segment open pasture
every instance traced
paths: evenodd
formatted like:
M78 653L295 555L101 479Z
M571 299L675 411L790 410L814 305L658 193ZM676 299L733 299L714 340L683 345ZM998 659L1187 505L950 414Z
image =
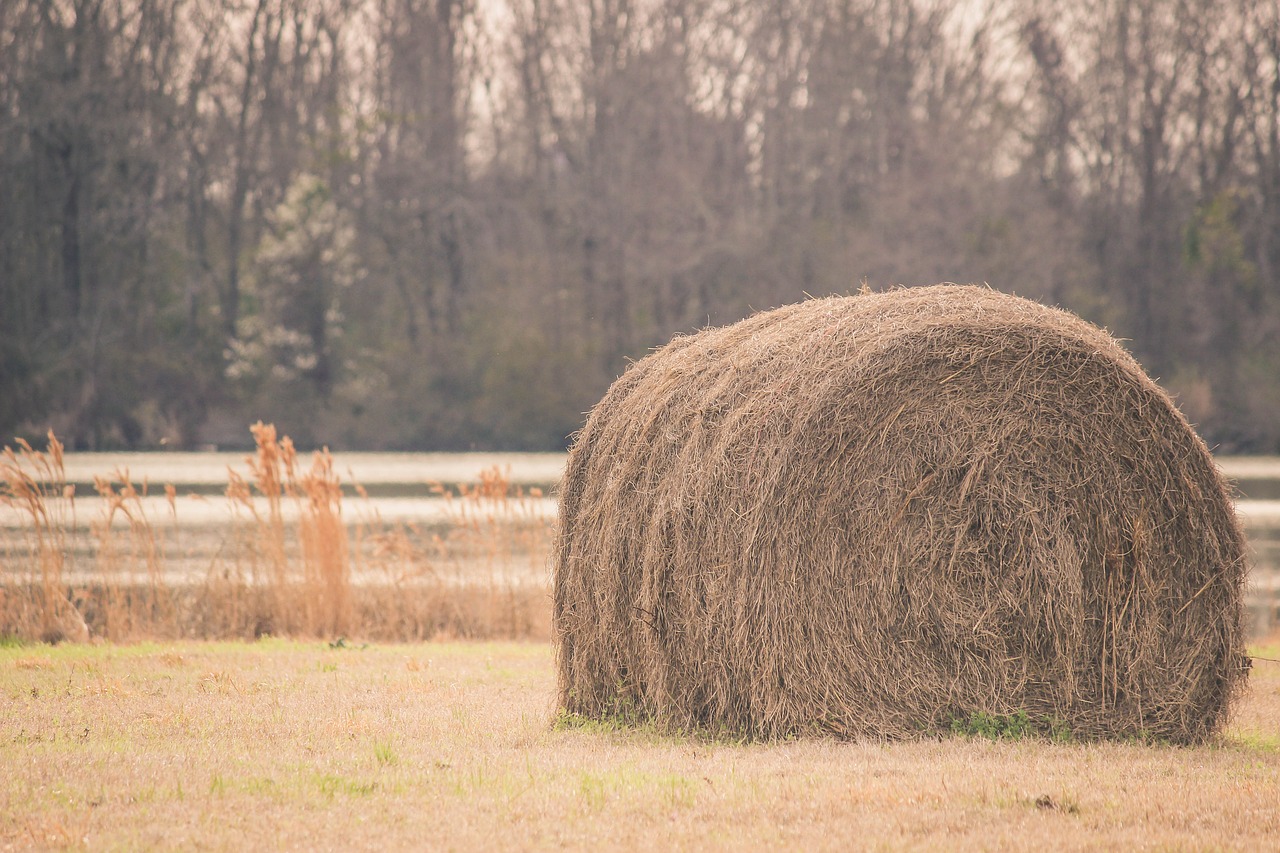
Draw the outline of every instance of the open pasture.
M1259 660L1226 734L1199 748L1181 748L1149 743L1061 743L968 736L894 743L806 740L745 744L555 719L552 652L542 643L438 643L370 646L266 639L253 643L178 643L126 645L9 645L0 655L0 849L745 849L1266 849L1280 836L1280 664ZM1280 659L1280 644L1253 646L1254 655Z

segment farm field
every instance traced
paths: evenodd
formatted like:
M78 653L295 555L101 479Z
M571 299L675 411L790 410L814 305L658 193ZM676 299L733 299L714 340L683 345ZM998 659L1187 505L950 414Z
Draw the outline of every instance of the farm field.
M373 644L265 639L256 642L26 645L0 647L0 849L1129 849L1267 849L1280 835L1280 664L1259 660L1227 733L1211 744L1190 749L1139 743L1053 743L1043 740L994 741L976 737L880 744L813 740L744 744L555 720L553 655L545 642ZM1280 658L1280 642L1254 646L1256 656Z

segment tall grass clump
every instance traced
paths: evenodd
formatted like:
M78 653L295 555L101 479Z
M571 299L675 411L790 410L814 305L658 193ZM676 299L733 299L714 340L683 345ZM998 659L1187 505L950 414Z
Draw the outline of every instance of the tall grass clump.
M100 509L84 528L77 522L74 485L66 483L61 443L51 434L47 453L19 441L17 451L6 447L0 469L5 487L0 499L11 518L0 530L0 635L49 640L248 637L265 635L356 637L389 640L452 637L517 637L549 635L550 607L545 569L553 522L541 505L542 492L511 486L508 472L496 468L482 471L476 484L432 485L438 504L432 520L412 523L382 519L359 484L344 485L327 448L314 453L306 468L291 440L266 423L252 426L255 448L242 470L228 469L226 522L213 528L219 543L209 552L181 548L182 514L176 488L164 485L162 510L146 482L135 483L126 469L93 479ZM192 567L197 555L208 556L204 570ZM192 537L207 542L211 534L203 529Z
M10 570L0 591L0 634L35 636L47 641L87 639L88 631L63 578L70 554L68 535L75 525L75 491L66 481L62 444L50 430L48 452L37 451L23 439L18 440L18 451L6 446L0 456L0 503L29 520L19 535L23 541L4 543L5 568Z
M257 449L247 460L248 478L231 469L226 494L240 523L236 525L235 582L224 591L233 602L232 615L240 615L243 603L237 594L247 586L265 591L266 607L257 606L253 629L257 633L339 635L351 631L351 581L348 554L348 531L342 520L342 491L328 448L315 452L310 470L299 471L297 451L288 436L278 437L275 427L260 422L251 427ZM231 577L224 571L223 581Z
M547 557L553 533L553 522L540 508L542 489L512 485L509 470L496 465L481 471L475 484L457 484L456 489L437 482L430 489L443 506L442 519L435 524L388 522L374 515L355 525L357 542L355 550L362 577L374 579L360 597L365 606L378 609L378 617L368 616L361 621L409 638L482 636L512 638L550 635Z
M483 578L485 582L476 589L485 594L483 611L486 623L495 628L500 625L517 635L549 631L549 621L542 620L543 608L529 606L530 589L521 583L521 578L537 578L550 581L547 560L552 531L550 522L538 507L543 495L541 489L534 487L528 490L511 482L509 469L496 465L481 471L475 484L459 484L457 497L437 483L433 490L445 501L447 538L438 549L440 557L451 563L457 579L469 576ZM541 596L541 586L533 591Z
M162 546L155 527L147 516L143 502L149 491L149 483L134 484L127 469L119 469L112 478L97 476L94 481L95 490L102 500L102 510L89 526L95 547L95 572L83 581L85 607L101 610L90 617L100 626L99 634L113 641L170 634L175 616L174 592L164 580ZM170 486L164 491L170 511L176 514L176 492Z
M352 626L352 598L348 530L342 519L342 490L340 481L333 468L333 459L327 448L314 455L312 468L297 481L305 503L299 524L299 533L304 571L304 599L307 603L306 623L317 633L339 635L349 632Z

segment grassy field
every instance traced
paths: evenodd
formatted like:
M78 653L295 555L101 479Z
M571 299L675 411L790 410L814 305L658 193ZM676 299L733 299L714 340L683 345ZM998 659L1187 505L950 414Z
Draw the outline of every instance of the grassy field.
M1215 744L1193 749L1144 744L1087 744L966 738L890 744L805 741L746 745L555 722L551 651L542 643L438 643L372 646L265 640L253 643L179 643L124 645L9 645L0 654L0 849L522 849L526 848L993 849L1267 849L1280 837L1280 664L1257 661L1247 697L1226 734ZM1255 647L1255 654L1280 659L1280 645Z

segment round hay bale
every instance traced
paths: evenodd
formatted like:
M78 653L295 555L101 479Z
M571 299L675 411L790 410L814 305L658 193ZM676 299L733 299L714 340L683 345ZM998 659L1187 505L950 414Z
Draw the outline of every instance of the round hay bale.
M710 727L762 738L812 732L845 737L905 737L944 731L973 714L1026 715L1036 724L1083 737L1154 737L1180 743L1199 742L1219 728L1246 676L1241 614L1245 546L1225 482L1203 443L1167 396L1108 334L1068 313L980 287L948 285L807 301L675 340L629 368L594 409L574 443L563 480L554 583L559 701L566 712L594 717L622 714L676 728Z

